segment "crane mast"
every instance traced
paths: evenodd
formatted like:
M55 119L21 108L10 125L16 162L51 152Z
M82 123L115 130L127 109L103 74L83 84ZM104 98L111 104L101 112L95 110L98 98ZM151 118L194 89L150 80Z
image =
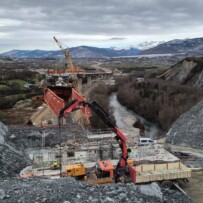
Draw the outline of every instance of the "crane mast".
M68 49L64 49L64 48L61 42L54 36L53 38L58 45L59 47L63 52L65 56L67 64L67 72L70 73L76 73L75 67L73 65L70 54Z
M67 67L66 72L70 74L70 78L72 81L73 87L77 92L81 92L82 86L81 88L82 84L82 81L78 78L77 73L78 72L76 68L73 65L69 50L68 49L64 49L64 48L61 42L54 36L53 38L58 45L61 50L62 50L64 54L66 59Z

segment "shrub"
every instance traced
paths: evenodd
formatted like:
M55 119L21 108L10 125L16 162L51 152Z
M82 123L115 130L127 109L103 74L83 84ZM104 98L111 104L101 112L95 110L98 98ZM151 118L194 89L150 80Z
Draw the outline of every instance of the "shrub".
M28 120L27 123L27 125L33 125L33 122L30 120Z
M176 83L172 81L166 81L159 79L150 79L152 78L145 79L145 81L141 83L137 82L136 78L131 77L133 76L126 77L120 78L116 81L117 87L117 97L120 103L139 114L145 118L155 122L158 122L163 130L168 130L173 122L183 113L188 110L203 98L203 89L198 87L193 87Z

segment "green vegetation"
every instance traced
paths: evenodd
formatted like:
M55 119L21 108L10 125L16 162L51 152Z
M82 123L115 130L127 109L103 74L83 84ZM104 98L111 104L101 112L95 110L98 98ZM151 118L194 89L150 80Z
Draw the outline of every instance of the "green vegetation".
M19 79L11 79L13 80L1 81L6 83L10 86L13 86L18 85L20 89L25 89L24 85L27 83L25 80Z
M2 120L4 118L5 114L4 112L0 111L0 120Z
M0 70L0 94L1 98L0 103L0 109L4 109L11 108L14 106L17 101L32 97L32 96L42 94L41 90L35 85L29 87L25 87L26 84L33 84L36 82L34 81L39 81L40 77L38 73L30 72L32 71L22 70L24 71L16 70L10 70L6 69L8 70Z
M0 91L3 90L8 90L10 87L6 85L0 85Z
M112 115L111 109L109 105L109 101L108 97L112 90L108 87L105 83L101 82L90 92L89 97L91 101L96 101L99 105L100 106L110 115ZM108 126L100 119L98 117L94 112L92 112L92 116L90 118L91 126L95 128L102 129L108 128Z

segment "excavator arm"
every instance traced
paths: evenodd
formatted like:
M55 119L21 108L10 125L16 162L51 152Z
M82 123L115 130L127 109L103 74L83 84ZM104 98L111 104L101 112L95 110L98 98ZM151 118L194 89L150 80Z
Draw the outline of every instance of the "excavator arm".
M117 140L121 149L122 153L121 155L115 171L115 182L121 182L123 178L124 176L124 179L127 173L127 176L131 177L131 181L135 182L135 172L133 168L127 163L128 156L128 152L132 151L131 150L127 148L126 142L127 140L126 136L121 131L112 120L108 114L94 101L89 102L73 100L63 108L59 113L59 118L65 116L69 113L79 109L84 108L88 106L92 111L96 113L99 118L113 131L116 135L115 139Z

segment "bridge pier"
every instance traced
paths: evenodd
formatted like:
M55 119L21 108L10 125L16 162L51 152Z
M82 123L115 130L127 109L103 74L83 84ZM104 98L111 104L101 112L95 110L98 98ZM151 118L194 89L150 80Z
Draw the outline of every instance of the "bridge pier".
M89 85L92 84L93 81L97 81L97 82L101 80L103 80L110 79L112 75L112 72L107 73L101 72L99 73L88 73L82 74L87 78L87 82Z
M92 80L91 76L87 76L87 82L89 86L92 82Z

